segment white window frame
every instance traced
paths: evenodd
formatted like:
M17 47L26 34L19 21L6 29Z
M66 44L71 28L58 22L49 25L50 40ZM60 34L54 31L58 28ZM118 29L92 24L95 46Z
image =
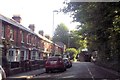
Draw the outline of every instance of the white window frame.
M24 43L24 32L22 30L21 35L21 43Z
M22 50L22 51L20 51L20 61L26 60L24 58L25 58L25 51ZM23 51L24 53L22 54ZM23 58L22 60L21 58ZM24 55L22 56L22 55ZM22 54L22 55L21 55Z
M34 47L35 45L36 37L34 37L33 44Z
M14 31L11 27L10 32L10 40L14 41Z
M29 44L29 35L31 34L27 34L27 44Z
M31 60L36 60L36 51L32 51L31 56Z
M27 44L31 45L31 37L29 33L27 36Z
M25 51L25 60L28 60L29 54L29 52L27 51Z
M12 50L9 50L8 55L8 59L10 62L14 61L14 50L10 49Z
M5 39L5 26L6 25L2 24L2 39Z

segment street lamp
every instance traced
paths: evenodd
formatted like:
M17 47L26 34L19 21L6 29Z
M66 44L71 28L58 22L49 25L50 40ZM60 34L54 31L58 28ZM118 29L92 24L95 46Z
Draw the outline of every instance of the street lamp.
M70 31L68 31L68 47L69 49L70 37Z
M57 12L58 13L60 11L56 10L53 10L53 28L52 32L53 30L53 36L54 34L54 13Z
M68 35L68 49L70 46L71 39L73 39L73 35L72 37L69 30Z

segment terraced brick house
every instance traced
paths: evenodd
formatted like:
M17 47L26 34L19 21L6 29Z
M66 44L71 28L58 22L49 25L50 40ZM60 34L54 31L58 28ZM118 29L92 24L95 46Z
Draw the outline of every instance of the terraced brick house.
M56 53L61 53L63 52L63 48L58 45L54 43L43 35L43 31L42 34L37 35L34 31L35 30L35 26L34 24L30 24L28 27L30 28L27 28L20 24L21 20L21 17L18 15L14 15L12 18L12 19L6 17L0 14L0 56L2 56L6 57L9 62L12 63L12 62L15 63L16 69L16 67L21 68L20 63L19 65L18 63L29 60L30 62L30 60L34 61L36 60L40 60L44 59L45 56L46 58L52 55L52 54L58 52ZM16 64L18 64L18 65L17 67ZM12 66L11 68L13 68Z

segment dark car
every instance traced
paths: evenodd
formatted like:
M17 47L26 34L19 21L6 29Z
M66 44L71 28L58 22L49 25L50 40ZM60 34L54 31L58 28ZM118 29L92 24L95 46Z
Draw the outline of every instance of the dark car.
M58 57L54 56L56 57L51 57L46 60L45 67L47 74L50 70L51 71L55 70L66 71L66 67L62 58L60 57Z
M70 59L66 58L63 58L66 68L68 68L72 67L72 61L71 63Z

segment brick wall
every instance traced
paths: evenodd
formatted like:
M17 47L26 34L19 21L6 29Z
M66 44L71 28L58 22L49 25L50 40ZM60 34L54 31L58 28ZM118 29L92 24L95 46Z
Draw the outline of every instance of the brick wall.
M10 40L10 26L7 24L5 24L5 38L6 40Z
M2 32L2 21L0 19L0 45L2 41L1 42Z
M2 34L1 36L2 32L2 21L0 19L0 57L2 56L2 38L1 40ZM0 63L1 66L2 64L2 58L0 58Z

